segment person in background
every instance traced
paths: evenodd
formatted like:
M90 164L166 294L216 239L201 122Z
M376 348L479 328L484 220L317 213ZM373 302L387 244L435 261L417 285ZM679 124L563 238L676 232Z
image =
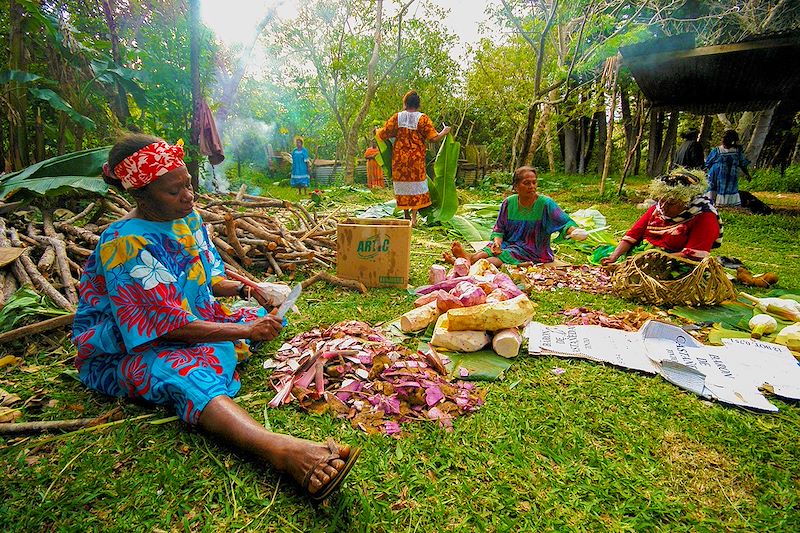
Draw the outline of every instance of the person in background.
M715 205L741 206L741 199L738 186L740 169L749 182L752 178L748 169L750 162L744 154L742 148L739 144L739 136L735 130L726 130L723 135L722 144L712 149L704 163L708 173L708 182L707 195Z
M723 229L722 222L714 206L704 194L705 186L700 176L687 172L677 170L652 180L649 188L650 196L658 201L648 209L630 229L610 255L601 259L601 264L610 265L643 243L650 245L691 260L700 260L709 255L711 249L721 246Z
M491 235L491 242L482 250L468 256L459 242L454 242L451 247L451 252L444 255L445 260L452 263L459 257L467 258L472 263L482 258L499 267L504 263L514 265L527 262L536 263L553 263L554 255L550 245L551 233L561 232L563 236L580 241L585 240L589 234L582 229L549 197L538 194L538 177L534 167L524 166L517 169L513 174L512 188L517 194L511 195L502 202L497 220Z
M305 194L310 184L310 156L308 150L303 145L303 139L299 136L296 140L296 148L291 152L292 162L290 185L297 188L300 196Z
M688 169L699 169L703 168L705 158L702 144L698 140L699 133L697 129L693 128L681 134L681 136L684 140L678 149L675 156L674 166L679 166Z
M241 388L236 361L249 353L248 343L272 340L280 334L281 321L260 307L245 307L232 311L218 301L218 297L253 297L264 307L270 306L269 294L225 278L225 267L198 213L194 209L194 193L181 148L149 135L129 135L113 145L103 171L106 182L131 194L137 207L107 228L86 263L79 287L80 297L71 333L77 350L75 362L81 382L90 389L115 397L128 397L171 408L185 422L289 474L314 499L323 499L338 487L361 451L329 441L325 445L266 430L232 399Z
M395 138L392 155L392 180L398 209L402 209L406 218L410 218L415 227L417 219L417 211L432 204L429 194L425 166L426 143L439 141L449 133L451 128L447 125L438 133L430 118L420 111L420 98L416 91L410 90L403 97L403 110L392 116L376 134L379 139L386 141L391 138Z
M370 141L370 145L364 153L364 157L366 161L367 181L367 186L369 189L378 188L383 188L385 185L383 172L380 165L376 159L376 157L379 153L376 142L374 138Z

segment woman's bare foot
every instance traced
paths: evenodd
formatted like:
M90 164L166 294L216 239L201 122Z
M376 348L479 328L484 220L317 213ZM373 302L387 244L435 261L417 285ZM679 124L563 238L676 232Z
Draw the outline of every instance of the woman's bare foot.
M302 487L312 496L321 490L339 475L345 465L346 461L350 454L350 446L339 446L330 441L327 446L309 441L295 439L296 444L287 453L283 465L277 467L287 472Z
M456 258L460 258L469 259L469 257L463 248L459 241L457 241L452 243L451 248L452 255Z
M450 251L446 251L444 252L443 253L443 258L446 262L451 264L455 264L455 258Z

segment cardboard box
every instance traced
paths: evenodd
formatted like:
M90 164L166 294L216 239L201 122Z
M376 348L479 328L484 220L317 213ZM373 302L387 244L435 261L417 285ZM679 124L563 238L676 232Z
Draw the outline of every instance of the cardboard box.
M348 219L337 224L337 275L343 278L359 280L367 287L394 287L406 289L408 283L410 264L411 224L409 220L386 219Z

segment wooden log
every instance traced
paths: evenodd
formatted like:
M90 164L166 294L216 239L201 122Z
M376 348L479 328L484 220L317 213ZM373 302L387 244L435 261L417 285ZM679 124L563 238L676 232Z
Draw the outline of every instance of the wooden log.
M68 301L74 306L78 304L78 296L75 290L75 281L71 274L67 255L66 246L63 240L57 237L45 237L37 236L36 240L40 242L47 243L53 248L55 255L55 261L61 282Z
M82 261L89 257L92 254L92 250L87 249L76 245L70 242L66 244L68 254L70 254L76 257Z
M324 271L320 271L311 277L305 280L301 283L304 289L319 281L324 281L330 284L353 290L356 290L363 294L367 294L367 288L360 282L356 280L343 279L332 275Z
M35 334L41 333L72 324L75 314L71 313L66 315L54 317L37 323L17 328L11 331L0 334L0 344Z
M72 431L89 427L98 426L113 420L120 420L122 417L122 409L116 408L111 411L95 418L89 418L51 421L43 421L12 423L0 423L0 434L7 435L40 434L38 433L57 431Z
M127 200L127 199L114 189L109 189L108 197L110 198L119 205L125 210L129 211L134 208Z
M56 235L56 231L53 222L53 216L52 209L48 208L39 208L42 215L42 220L44 235L47 236L52 237ZM30 228L28 234L32 236Z
M235 262L231 263L223 260L226 268L226 272L231 271L236 273L240 276L248 279L252 282L257 283L260 281L247 271L243 269L238 265Z
M285 241L278 235L272 233L254 223L253 219L243 218L238 221L239 226L243 229L249 232L256 237L264 240L274 242L278 245L286 245Z
M89 215L89 213L93 210L95 206L95 202L90 202L86 208L79 213L69 218L57 223L56 227L61 224L71 225Z
M269 251L265 251L265 256L272 269L276 276L281 277L283 276L283 272L281 268L278 264L273 254Z
M64 233L83 240L84 241L95 246L99 243L100 237L96 234L84 228L80 228L64 222L56 223L56 228Z
M26 270L22 258L21 254L11 265L11 269L20 286L25 285L31 285L32 281ZM4 219L0 217L0 247L10 247L12 243L9 239L7 234L7 230Z
M38 261L36 266L39 271L42 275L49 276L51 272L56 259L55 251L52 246L47 246Z
M244 266L246 267L252 265L252 259L249 258L238 239L236 232L236 225L237 221L230 215L226 215L224 218L224 223L228 240L228 244L230 244Z
M219 237L212 237L212 241L215 245L218 251L224 251L227 255L231 256L235 255L235 251L234 251L232 246L231 246L225 241Z
M243 183L240 188L235 197L235 200L241 202L243 199L244 194L246 194L247 190L247 184Z
M51 299L57 305L63 309L74 312L74 308L70 301L66 298L51 284L43 277L31 260L26 254L19 258L34 287L38 289ZM74 292L74 285L72 287Z

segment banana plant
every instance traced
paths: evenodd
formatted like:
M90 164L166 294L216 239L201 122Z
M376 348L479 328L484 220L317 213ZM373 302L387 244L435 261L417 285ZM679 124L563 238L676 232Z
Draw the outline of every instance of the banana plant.
M110 146L78 151L41 161L21 170L0 176L0 199L6 201L17 200L29 201L38 197L51 197L78 191L104 195L108 192L108 186L101 177L103 163L107 160Z

